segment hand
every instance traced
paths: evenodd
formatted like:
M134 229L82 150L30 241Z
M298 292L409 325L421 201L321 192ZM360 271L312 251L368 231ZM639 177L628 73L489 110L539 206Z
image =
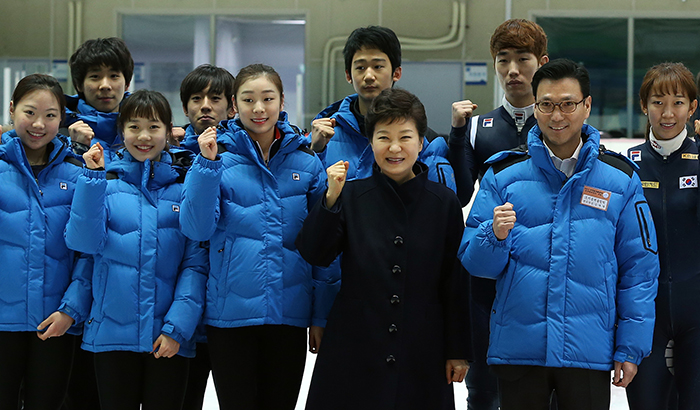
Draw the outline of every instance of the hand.
M700 120L695 120L694 123L694 129L696 134L700 135Z
M62 312L56 311L37 326L38 331L37 334L41 340L46 340L52 337L60 337L73 325L74 319ZM43 333L39 331L46 329Z
M638 370L636 364L626 361L622 363L615 361L614 364L614 370L613 385L626 388L636 375Z
M92 145L88 151L83 154L83 158L87 167L92 170L104 168L105 164L104 159L104 149L98 141L96 144Z
M462 359L451 359L446 361L446 371L447 383L449 384L453 382L462 382L464 379L469 369L469 365L467 361Z
M158 338L154 343L152 352L155 358L157 359L162 357L166 358L170 358L174 356L179 351L180 345L179 343L167 335L161 334Z
M336 120L333 118L320 118L312 121L312 141L311 146L312 150L318 153L322 152L331 138L335 135L334 127L336 126Z
M478 107L477 104L473 103L469 100L465 100L461 101L455 102L452 105L452 127L456 128L460 128L466 126L466 120L472 116L474 110Z
M213 126L208 128L203 132L202 132L198 138L198 142L202 156L210 160L215 160L218 151L217 142L217 128Z
M512 203L506 202L505 204L494 208L493 229L496 238L501 241L506 239L511 229L513 229L516 220L516 216Z
M316 354L320 351L321 342L324 332L324 328L322 327L312 325L309 329L309 351L314 354Z
M69 136L72 141L81 143L87 146L91 146L91 142L95 135L93 129L87 124L81 120L74 123L68 127L69 132Z
M177 146L179 147L181 142L183 141L186 133L184 128L180 127L173 127L171 133L170 138L168 142L172 145Z
M328 182L328 189L326 193L326 206L331 209L335 204L343 188L346 181L347 171L349 167L349 162L341 160L327 168Z

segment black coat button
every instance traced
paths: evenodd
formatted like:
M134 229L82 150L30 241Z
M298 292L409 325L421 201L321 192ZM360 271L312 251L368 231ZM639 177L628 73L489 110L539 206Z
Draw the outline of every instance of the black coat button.
M394 356L392 355L390 355L386 357L386 362L389 364L394 363L396 360Z
M390 303L393 305L400 303L400 299L398 295L393 295L390 300Z
M394 324L391 324L388 330L390 334L391 333L394 333L398 331L398 327Z
M397 246L399 246L403 245L404 241L404 239L400 236L397 235L394 240L394 244Z
M402 270L400 266L398 265L394 265L392 268L392 273L394 274L398 274L402 272Z

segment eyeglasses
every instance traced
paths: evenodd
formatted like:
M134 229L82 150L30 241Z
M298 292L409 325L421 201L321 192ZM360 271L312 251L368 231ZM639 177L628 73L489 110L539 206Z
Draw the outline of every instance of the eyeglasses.
M562 113L572 113L576 110L578 105L582 103L585 99L585 96L583 99L577 102L569 101L563 101L558 103L554 103L550 101L545 101L537 102L535 105L540 112L547 114L552 114L554 110L557 105Z

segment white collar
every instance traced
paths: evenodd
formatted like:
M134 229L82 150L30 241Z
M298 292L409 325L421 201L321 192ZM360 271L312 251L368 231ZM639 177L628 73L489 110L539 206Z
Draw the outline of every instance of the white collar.
M649 132L649 139L651 147L657 152L665 158L680 148L684 141L687 136L687 129L684 127L682 131L676 136L670 139L666 140L660 140L655 137L651 128Z

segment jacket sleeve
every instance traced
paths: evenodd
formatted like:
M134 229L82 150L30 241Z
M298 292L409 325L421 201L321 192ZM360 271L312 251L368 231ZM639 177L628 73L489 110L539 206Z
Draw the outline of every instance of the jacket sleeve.
M493 209L497 206L503 205L506 201L501 199L492 169L489 169L483 179L468 218L458 254L462 264L472 276L496 279L502 274L510 258L512 236L510 235L504 240L500 241L496 238L493 229Z
M200 154L196 158L185 178L180 216L180 225L183 233L189 238L196 241L208 241L214 233L220 216L220 185L223 168L222 160L217 155L217 160L212 161L205 158Z
M469 288L468 274L462 267L457 255L464 229L464 225L461 208L458 199L454 198L454 204L446 218L449 226L445 240L444 260L442 264L444 275L443 287L442 291L444 295L445 339L445 359L463 359L472 361L473 357L470 331Z
M345 233L344 224L342 218L342 203L343 194L342 192L332 209L327 209L325 201L325 195L322 196L312 209L306 218L300 231L295 241L295 245L303 258L312 265L328 267L342 251Z
M466 206L469 202L474 192L475 174L473 173L474 163L475 163L473 149L467 137L469 128L471 121L467 121L467 124L463 127L451 129L448 144L448 159L454 171L458 197L462 206Z
M106 226L107 222L106 195L107 180L105 171L97 171L84 168L83 173L78 178L71 207L70 216L65 232L66 245L71 249L88 254L99 254L104 248L107 237L107 231Z
M203 243L187 239L185 246L185 250L180 267L180 272L175 289L173 302L165 317L161 333L169 336L181 344L191 340L203 314L205 299L206 283L209 270L208 247Z
M326 327L326 320L340 287L340 264L337 258L328 267L318 266L312 266L313 297L312 308L312 326ZM320 161L317 158L317 169L315 179L311 189L308 194L308 203L311 207L321 201L327 188L327 183L326 174Z
M428 167L428 178L432 181L440 183L446 186L456 193L457 188L454 171L447 158L448 154L448 147L444 138L439 137L429 143L424 136L424 142L427 146L421 152L419 156L419 160L425 163Z
M79 330L71 332L76 328L80 327L87 318L89 316L92 302L92 276L94 264L94 260L92 255L76 253L76 262L73 269L71 281L61 301L58 311L63 312L75 320L74 326L68 332L72 334L79 334Z
M638 365L651 351L655 317L655 299L657 292L659 271L658 250L655 230L650 210L644 196L639 176L635 172L628 187L629 197L618 221L615 242L615 251L618 267L618 279L616 301L617 318L616 347L613 360L620 362L628 361Z

